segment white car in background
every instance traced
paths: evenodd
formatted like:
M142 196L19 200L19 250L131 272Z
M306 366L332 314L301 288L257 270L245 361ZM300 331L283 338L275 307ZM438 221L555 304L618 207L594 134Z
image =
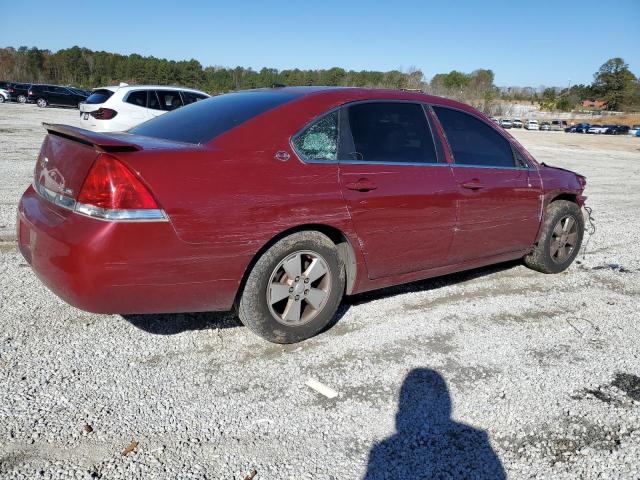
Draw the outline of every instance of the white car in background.
M539 125L537 121L538 120L529 120L524 124L524 128L528 130L539 130Z
M178 87L141 85L131 86L126 84L120 86L102 87L94 89L86 101L80 104L80 122L82 127L89 130L101 132L112 132L125 131L148 120L181 107L211 97L200 90Z
M10 101L10 95L8 91L4 89L0 89L0 103L2 103Z
M593 125L588 129L587 133L594 134L603 134L607 129L611 127L611 125Z
M517 118L514 118L512 121L512 127L515 128L522 128L523 126L523 124L521 120Z

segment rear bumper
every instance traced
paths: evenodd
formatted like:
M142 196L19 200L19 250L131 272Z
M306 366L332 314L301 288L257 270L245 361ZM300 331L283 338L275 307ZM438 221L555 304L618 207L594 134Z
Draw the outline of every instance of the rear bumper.
M223 244L189 244L180 240L169 222L109 222L93 219L61 209L43 199L30 186L21 199L18 210L18 237L19 249L43 283L53 292L68 303L83 310L99 313L163 313L224 310L231 308L245 267L249 259Z

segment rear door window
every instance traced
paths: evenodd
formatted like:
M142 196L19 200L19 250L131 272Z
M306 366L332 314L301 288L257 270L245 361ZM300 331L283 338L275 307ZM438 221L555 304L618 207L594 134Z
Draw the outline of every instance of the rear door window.
M126 102L127 103L141 107L145 107L146 109L147 103L147 90L139 90L135 91L131 91L127 97Z
M160 105L163 110L169 111L174 110L183 106L183 103L179 91L168 91L158 90L156 92L160 101Z
M424 163L437 163L437 157L433 138L423 106L419 104L400 102L372 102L353 105L348 107L348 123L353 141L353 152L346 152L349 159L369 162Z
M510 142L490 126L478 118L462 111L444 107L434 106L433 108L441 124L454 157L454 163L460 165L496 167L515 167L513 151Z
M86 99L85 104L100 104L104 103L115 93L110 90L106 89L99 89L92 92L90 96Z

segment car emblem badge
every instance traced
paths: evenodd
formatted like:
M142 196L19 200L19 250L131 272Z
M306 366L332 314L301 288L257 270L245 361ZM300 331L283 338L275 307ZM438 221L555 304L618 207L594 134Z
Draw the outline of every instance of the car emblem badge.
M47 165L48 161L49 161L47 157L45 157L47 156L43 157L41 161L41 165L43 168Z
M283 161L288 161L290 158L290 156L288 152L284 151L281 150L281 151L276 152L275 157L276 160Z

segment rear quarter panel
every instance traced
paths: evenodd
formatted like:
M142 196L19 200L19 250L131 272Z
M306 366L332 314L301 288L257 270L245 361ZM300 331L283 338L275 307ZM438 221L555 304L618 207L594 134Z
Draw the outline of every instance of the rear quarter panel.
M209 257L212 269L219 268L239 283L250 261L270 240L288 230L311 224L327 225L342 231L354 247L358 243L340 189L337 164L304 164L296 155L289 143L290 137L304 124L325 110L326 104L318 102L317 109L293 109L275 116L268 112L219 137L214 143L202 146L185 146L185 150L147 150L117 155L143 178L167 214L179 239L186 243L196 245L209 244L218 255ZM286 151L290 157L287 161L276 160L275 155L277 151Z

